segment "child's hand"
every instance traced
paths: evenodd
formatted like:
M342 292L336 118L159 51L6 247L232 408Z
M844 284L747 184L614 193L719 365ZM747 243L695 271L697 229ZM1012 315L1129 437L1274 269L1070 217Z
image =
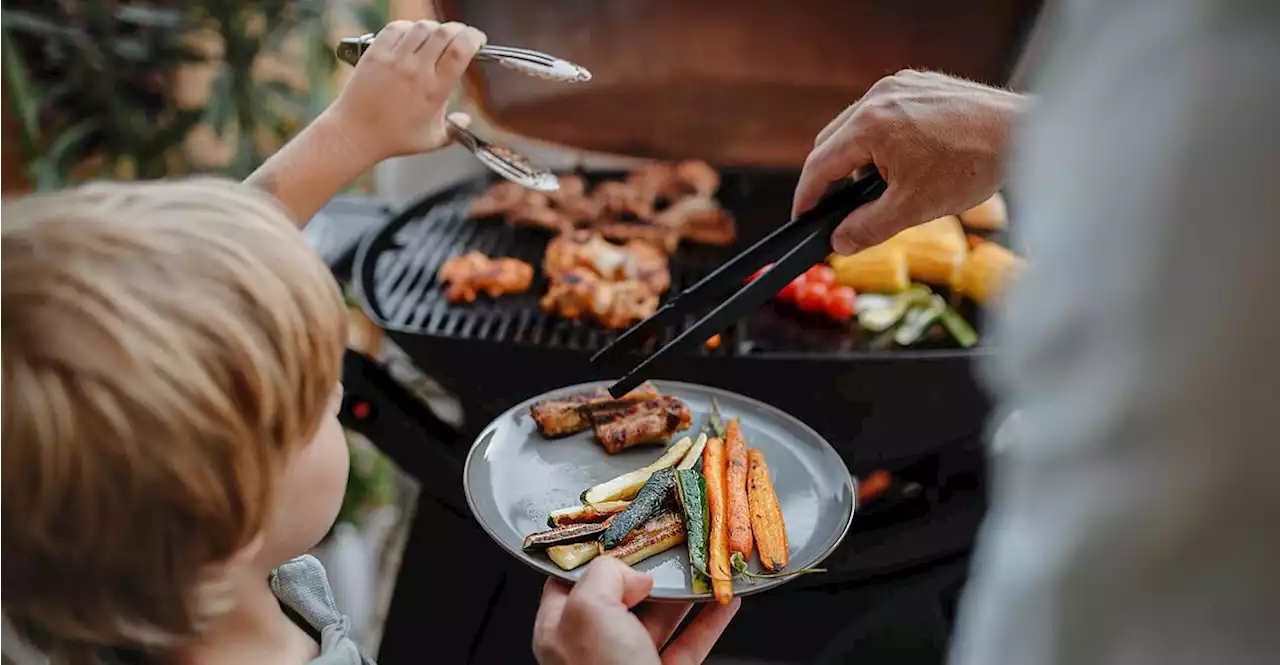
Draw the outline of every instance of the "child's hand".
M434 21L393 21L383 28L361 58L351 79L327 112L345 136L363 150L370 150L376 160L394 156L421 153L437 149L449 143L445 125L446 106L464 71L487 38L480 30L455 22L441 24ZM457 118L464 124L470 119Z

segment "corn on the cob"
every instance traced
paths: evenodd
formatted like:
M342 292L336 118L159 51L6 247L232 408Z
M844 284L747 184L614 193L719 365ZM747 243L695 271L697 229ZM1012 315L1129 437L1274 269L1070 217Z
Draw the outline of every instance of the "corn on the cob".
M987 200L964 212L959 215L961 222L967 227L979 230L990 231L1000 230L1007 227L1007 209L1001 193L997 192Z
M954 216L946 216L903 231L889 240L886 244L901 247L905 254L911 279L935 284L950 285L958 274L968 252L968 245L959 219Z
M984 242L972 251L959 273L954 286L956 292L970 298L980 304L990 304L996 300L1007 283L1025 265L1025 261L1017 257L1007 249L993 242Z
M835 274L837 283L853 288L856 292L879 293L899 293L910 285L910 276L904 247L895 245L880 245L869 248L850 256L833 255L829 262Z

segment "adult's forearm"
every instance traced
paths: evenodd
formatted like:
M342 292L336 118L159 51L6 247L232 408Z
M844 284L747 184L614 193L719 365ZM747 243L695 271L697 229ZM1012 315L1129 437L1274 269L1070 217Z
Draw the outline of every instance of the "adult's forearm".
M362 173L376 164L379 158L339 123L328 110L298 134L245 180L246 184L262 189L277 198L299 226L306 224L333 196Z

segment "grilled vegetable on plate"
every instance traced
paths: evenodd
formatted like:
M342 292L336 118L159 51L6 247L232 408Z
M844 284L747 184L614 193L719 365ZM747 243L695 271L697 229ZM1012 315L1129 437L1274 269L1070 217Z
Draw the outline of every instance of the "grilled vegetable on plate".
M590 488L581 494L582 503L592 505L634 498L655 471L672 467L681 461L692 446L692 442L686 437L669 447L658 460L649 465L622 475Z
M706 594L712 591L709 578L707 577L708 563L707 555L709 534L708 509L705 479L702 474L691 469L677 469L676 474L676 486L677 498L683 512L689 554L691 585L694 592Z
M789 560L789 550L786 533L785 523L769 473L763 453L757 449L747 450L748 466L748 499L752 532L757 543L761 564L767 570L775 572L785 569Z
M752 553L752 538L747 499L747 464L745 440L741 432L739 420L735 418L730 420L726 429L725 444L725 473L724 480L725 510L727 521L728 550L731 556L738 554L744 559L749 559Z
M548 518L548 525L552 527L566 526L571 524L600 522L612 515L623 511L629 506L629 501L606 501L594 504L587 504L562 508L550 511Z
M592 541L567 545L554 546L547 549L547 556L560 568L567 571L578 567L590 561L600 554L600 547L598 541Z
M671 496L675 486L675 470L668 468L664 468L656 471L651 475L635 498L624 511L612 518L609 526L600 536L600 541L606 550L616 547L634 530L654 516Z
M672 512L666 512L656 516L644 524L634 533L615 548L602 550L602 555L615 557L629 565L633 565L685 542L686 536L685 528L680 516Z
M683 460L675 467L679 470L691 469L699 464L707 441L707 435L705 432L699 434L697 438Z
M720 389L655 379L656 392L684 403L690 416L687 428L671 434L669 446L658 454L640 446L611 454L597 442L594 430L583 429L554 440L542 436L529 410L536 403L566 402L563 396L589 393L604 384L577 385L516 405L485 428L467 458L464 480L467 500L480 526L506 551L540 572L573 583L590 561L601 556L612 556L654 576L653 599L706 602L762 592L784 583L786 579L754 579L734 569L729 553L729 525L724 486L728 473L724 441L713 435L733 428L744 443L767 456L769 477L790 530L755 533L752 513L762 497L752 495L758 473L752 453L744 452L745 465L733 472L744 484L738 500L749 545L739 545L738 557L749 554L746 572L756 576L767 574L763 558L766 545L774 567L781 556L775 535L785 535L788 560L783 576L818 564L840 543L850 525L855 499L853 484L841 457L809 427L769 405Z
M532 534L523 539L523 548L527 550L542 549L555 545L562 545L597 539L607 530L608 522L596 523L574 524Z
M709 439L704 456L704 472L708 497L708 513L709 517L708 538L708 575L711 581L714 596L717 602L726 605L731 601L733 595L732 572L729 565L728 524L725 496L725 452L723 442L717 438Z

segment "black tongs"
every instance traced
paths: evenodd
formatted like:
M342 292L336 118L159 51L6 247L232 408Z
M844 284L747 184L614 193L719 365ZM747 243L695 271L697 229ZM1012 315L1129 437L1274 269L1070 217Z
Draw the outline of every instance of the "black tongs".
M799 275L824 259L830 252L830 236L842 220L856 208L877 198L886 190L886 183L873 167L865 174L835 184L818 204L768 235L666 303L653 315L626 331L591 358L593 366L613 366L626 349L639 346L665 326L681 319L685 314L721 301L712 311L641 362L608 389L615 399L627 393L649 378L661 358L699 345L756 309ZM773 267L731 295L749 276L771 261L776 261Z

